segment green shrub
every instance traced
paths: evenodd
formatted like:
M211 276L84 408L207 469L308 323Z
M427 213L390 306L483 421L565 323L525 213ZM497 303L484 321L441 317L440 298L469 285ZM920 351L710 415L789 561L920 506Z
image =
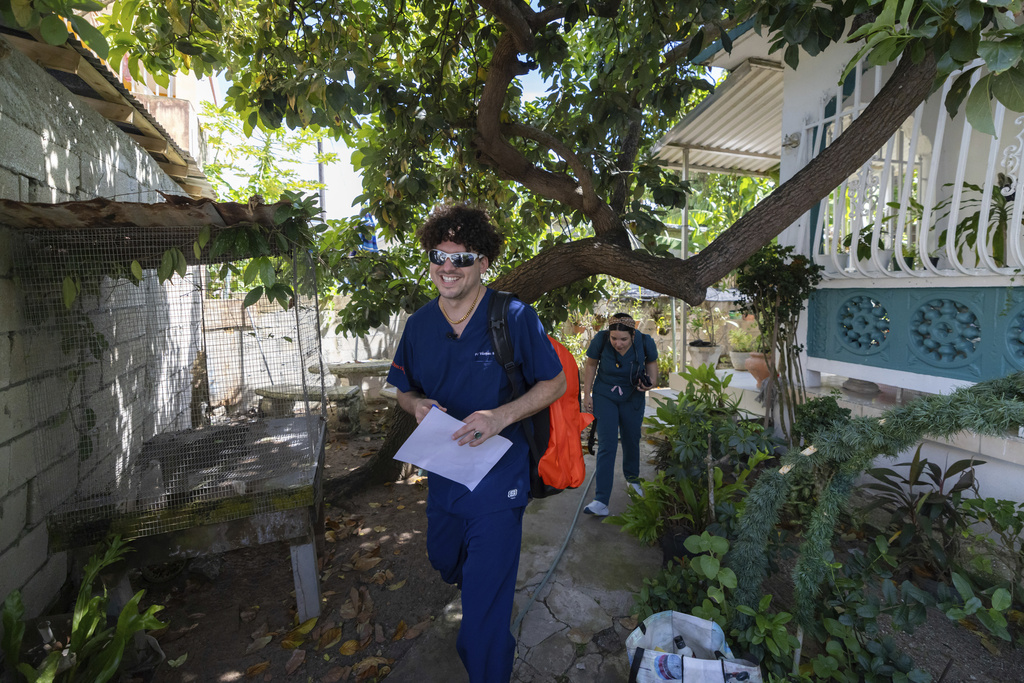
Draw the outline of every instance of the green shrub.
M19 591L14 591L5 598L2 617L4 628L2 647L7 668L18 672L29 683L73 682L92 683L105 683L116 675L121 664L125 648L139 631L163 628L166 624L159 621L154 614L164 608L158 605L151 606L143 613L139 613L139 604L146 591L137 592L122 610L114 627L107 626L107 598L105 589L102 595L94 595L94 586L100 573L104 568L121 561L129 548L115 535L102 552L92 556L87 563L72 617L70 639L65 650L52 650L35 669L28 663L21 661L21 651L25 628L23 621L24 609Z

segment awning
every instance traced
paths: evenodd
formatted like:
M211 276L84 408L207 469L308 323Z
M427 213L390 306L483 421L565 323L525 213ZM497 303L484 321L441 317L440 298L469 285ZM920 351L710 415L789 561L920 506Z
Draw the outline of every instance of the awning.
M663 167L682 171L684 167L684 154L689 153L689 171L740 175L767 175L779 166L781 153L781 131L783 92L783 66L776 62L751 57L733 70L722 84L655 145L654 155Z

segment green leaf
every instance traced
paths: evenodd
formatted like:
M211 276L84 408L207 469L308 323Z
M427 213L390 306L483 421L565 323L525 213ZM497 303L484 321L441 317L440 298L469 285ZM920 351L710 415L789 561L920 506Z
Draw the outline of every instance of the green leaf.
M11 10L15 19L21 27L28 27L31 22L35 12L32 4L32 0L11 0Z
M243 301L243 308L249 307L257 302L263 295L264 290L262 286L257 286L246 295Z
M984 59L989 70L993 72L1003 72L1018 63L1024 53L1024 49L1020 40L1006 40L997 41L981 41L978 46L978 55Z
M200 247L200 248L204 248L209 243L211 235L211 228L209 224L205 224L201 230L198 236L197 241Z
M106 39L101 32L84 18L73 14L70 18L75 31L82 39L85 44L99 57L104 60L107 60L109 48Z
M201 248L198 241L193 241L193 251L194 255L197 260L201 258L202 253L201 252Z
M984 8L979 4L972 2L958 4L955 15L955 19L958 25L967 31L973 31L983 19L984 13ZM908 5L913 4L908 1Z
M12 590L5 598L2 615L2 623L4 631L0 647L5 655L5 660L10 667L19 662L19 656L26 626L22 620L24 613L24 607L19 590Z
M42 18L39 29L41 35L46 42L51 45L62 45L66 42L69 35L65 21L61 17L51 14Z
M164 251L161 260L161 262L157 269L157 274L159 282L162 283L168 280L173 275L174 271L175 260L171 249Z
M989 90L989 79L993 76L989 74L981 78L972 90L967 100L966 109L966 115L969 123L980 132L995 136L995 132Z
M70 310L80 290L78 285L72 276L66 276L63 281L62 290L63 301L66 308Z
M251 259L243 272L243 283L247 286L253 282L259 274L263 257Z
M992 608L1001 612L1007 609L1011 606L1012 602L1010 593L1004 588L999 588L993 593L992 600Z
M727 539L719 536L714 536L710 538L709 549L715 554L720 556L726 554L729 548L729 543Z
M141 280L143 277L143 270L140 263L137 260L133 260L130 267L132 275L134 276L136 280Z
M187 261L180 249L175 248L173 249L175 264L175 271L183 278L187 275Z
M954 81L947 95L945 106L948 114L951 118L955 117L960 105L969 93L971 88L970 84L971 76L979 67L975 67L966 70Z
M700 568L703 574L710 579L714 579L717 575L720 568L720 563L718 559L708 555L701 555L698 559Z
M1018 65L1000 73L993 75L991 81L991 90L996 99L1008 109L1015 112L1024 112L1024 70Z

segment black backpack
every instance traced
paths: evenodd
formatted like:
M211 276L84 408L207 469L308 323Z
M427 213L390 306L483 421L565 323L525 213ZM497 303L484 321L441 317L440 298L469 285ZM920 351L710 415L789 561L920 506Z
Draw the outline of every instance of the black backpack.
M488 326L496 359L503 368L510 381L511 391L510 401L522 395L527 390L520 367L515 364L510 332L507 325L509 305L515 295L508 292L495 291L491 298L488 309ZM547 451L551 433L550 409L547 407L537 413L521 421L530 452L530 498L543 498L565 490L544 482L539 472L539 463ZM575 391L579 395L578 370ZM566 392L572 391L573 387L567 386ZM566 372L567 381L571 373Z

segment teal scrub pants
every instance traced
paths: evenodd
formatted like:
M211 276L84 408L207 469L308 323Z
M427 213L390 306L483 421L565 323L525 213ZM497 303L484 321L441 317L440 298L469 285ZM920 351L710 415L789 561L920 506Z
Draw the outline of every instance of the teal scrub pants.
M635 391L629 399L623 402L616 402L602 395L593 395L593 409L597 425L596 484L595 500L608 505L613 487L615 459L620 435L623 454L622 471L627 482L637 481L639 477L639 446L644 410L644 392Z
M510 628L520 553L524 507L508 508L469 517L460 517L443 511L433 510L428 506L427 550L430 561L445 581L461 586L463 615L457 639L457 650L466 668L471 683L507 683L510 679L514 663L515 641Z

